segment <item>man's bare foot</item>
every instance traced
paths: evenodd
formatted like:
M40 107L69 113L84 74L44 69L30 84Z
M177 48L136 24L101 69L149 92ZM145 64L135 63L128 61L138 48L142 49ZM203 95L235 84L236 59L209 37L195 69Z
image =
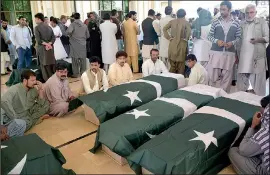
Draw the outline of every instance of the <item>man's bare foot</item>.
M51 116L47 114L46 114L42 116L41 119L42 120L44 120L50 118Z

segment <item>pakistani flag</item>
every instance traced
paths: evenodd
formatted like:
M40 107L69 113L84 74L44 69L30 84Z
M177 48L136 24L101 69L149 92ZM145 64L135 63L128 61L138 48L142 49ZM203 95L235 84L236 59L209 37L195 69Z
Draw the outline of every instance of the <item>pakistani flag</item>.
M127 158L132 169L137 173L141 173L141 169L157 174L216 174L227 165L227 153L230 148L240 137L251 123L252 119L254 113L259 110L259 107L238 101L222 97L221 97L210 102L208 105L201 108L184 120L171 127L163 133L150 140L140 147Z
M182 88L185 90L177 90L167 94L157 99L125 113L115 118L105 122L101 124L98 130L97 134L96 143L94 149L92 149L93 153L100 145L100 143L105 145L112 151L123 157L128 156L140 146L154 136L159 134L173 125L178 122L187 117L197 109L205 105L214 99L218 93L223 90L215 88L203 85L203 86L197 86L197 88L191 87ZM202 87L206 87L206 91L201 90ZM206 93L206 95L201 93ZM192 92L190 91L192 88Z
M31 134L25 136L13 138L8 140L1 143L1 174L5 175L8 174L63 174L74 175L75 173L71 170L67 170L61 167L66 161L62 154L58 149L54 148L47 144L40 138L35 134Z
M106 91L99 91L94 93L79 97L79 99L86 105L93 109L96 115L99 119L100 123L102 123L119 115L125 112L135 108L155 99L156 98L173 91L178 89L178 83L180 79L183 87L185 84L183 75L169 74L175 76L167 77L165 73L165 75L151 75L138 80L116 86L110 88Z

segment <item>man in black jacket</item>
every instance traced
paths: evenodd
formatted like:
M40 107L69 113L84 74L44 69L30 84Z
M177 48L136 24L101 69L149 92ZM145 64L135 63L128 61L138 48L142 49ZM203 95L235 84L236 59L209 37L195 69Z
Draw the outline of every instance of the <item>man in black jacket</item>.
M151 8L148 12L148 17L144 20L143 20L142 24L143 36L143 40L142 53L143 61L147 61L146 60L151 58L150 55L150 53L151 49L156 48L157 48L158 42L159 44L158 36L153 26L153 22L155 19L155 11L152 9Z

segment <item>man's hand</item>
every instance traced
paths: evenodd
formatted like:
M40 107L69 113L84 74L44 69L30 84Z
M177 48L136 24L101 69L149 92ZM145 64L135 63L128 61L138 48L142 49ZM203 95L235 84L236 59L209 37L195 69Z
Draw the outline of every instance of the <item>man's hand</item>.
M250 43L255 44L258 42L257 39L251 38Z
M40 90L38 91L43 90L43 85L40 81L36 81L37 83L37 90Z
M72 100L76 98L74 96L70 96L69 99L70 102Z
M170 40L170 41L174 39L172 36L169 40Z
M239 63L239 59L237 55L235 57L235 64L238 64Z
M41 120L47 119L51 117L50 115L46 114L42 116L41 115Z
M255 129L257 126L261 124L261 118L262 116L260 112L256 112L253 117L251 128Z
M224 41L220 40L219 41L218 39L217 44L219 47L223 47L225 45Z
M7 44L11 44L12 43L9 39L6 43Z
M227 42L229 43L225 43L224 46L228 49L232 47L233 45L233 43L231 42Z
M7 134L7 127L3 126L3 128L1 125L1 134Z
M9 136L6 134L2 134L1 132L0 137L1 141L4 141L9 139Z

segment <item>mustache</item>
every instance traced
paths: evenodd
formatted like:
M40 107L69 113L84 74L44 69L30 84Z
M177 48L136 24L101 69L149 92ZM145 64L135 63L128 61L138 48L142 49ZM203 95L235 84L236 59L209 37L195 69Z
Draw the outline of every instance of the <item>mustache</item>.
M68 76L64 75L59 76L65 78Z

